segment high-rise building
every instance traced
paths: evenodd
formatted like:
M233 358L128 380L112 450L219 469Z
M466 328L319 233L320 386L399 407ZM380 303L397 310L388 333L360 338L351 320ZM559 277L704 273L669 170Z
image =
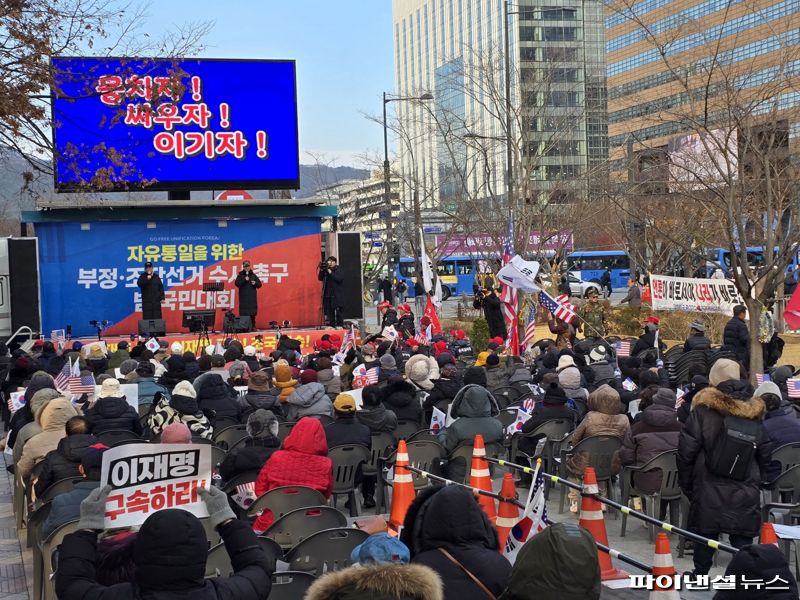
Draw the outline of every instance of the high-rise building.
M416 198L427 217L456 209L463 198L505 197L506 150L504 40L504 0L393 0L396 95L408 98L432 92L434 102L404 101L394 104L398 117L397 153L404 183L401 195L405 204ZM585 190L586 182L607 162L606 88L604 10L600 0L521 0L510 3L509 26L512 138L514 142L514 191L528 201L565 201Z
M777 88L775 81L800 74L800 0L641 0L635 3L621 2L609 8L606 14L610 166L616 180L647 184L644 192L668 193L670 154L687 145L700 128L708 132L716 121L722 129L744 121L730 112L747 112L757 123L759 114L798 107L800 92ZM770 105L768 86L776 87L775 105ZM713 125L697 127L698 115ZM787 131L794 138L796 128L787 124ZM752 93L749 97L739 93L742 89Z

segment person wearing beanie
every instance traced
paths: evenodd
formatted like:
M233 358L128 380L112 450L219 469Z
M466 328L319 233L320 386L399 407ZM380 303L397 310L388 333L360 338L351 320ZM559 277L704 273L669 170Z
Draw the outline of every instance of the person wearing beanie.
M164 428L161 434L160 443L165 444L188 444L192 443L192 433L186 424L179 422L173 422Z
M620 463L624 466L632 465L641 466L661 453L677 449L679 435L682 427L677 418L675 406L677 401L676 393L668 388L657 388L652 398L652 403L639 414L640 419L633 424L626 434L619 452ZM655 493L661 488L662 478L661 470L633 474L633 481L637 488L647 493ZM666 511L666 502L662 502L660 513L663 519ZM676 515L671 515L673 521Z
M781 446L800 443L800 420L796 415L796 411L792 408L787 411L783 404L783 400L778 386L773 381L765 381L756 389L753 397L761 399L765 403L766 411L763 423L763 427L772 445L773 451ZM771 461L769 467L766 480L770 481L776 478L781 473L781 464L776 461Z
M676 411L678 419L682 424L686 422L690 414L693 400L697 393L701 390L709 386L708 378L704 375L700 374L692 374L690 370L690 378L689 383L684 389L685 393L682 398L682 402Z
M213 415L212 424L216 427L215 420L225 417L240 422L241 418L241 409L236 392L218 375L210 373L203 376L203 380L197 392L197 402L200 408L204 413Z
M486 370L479 366L472 366L474 367L469 367L465 370L463 378L463 385L471 385L469 384L479 385L483 387L487 387Z
M240 360L236 360L230 365L229 370L230 377L227 382L230 386L235 387L246 386L248 377L248 368L245 362Z
M128 342L122 341L117 344L117 349L109 355L108 365L109 369L119 368L122 365L123 361L130 359L131 357L128 350Z
M206 378L215 375L220 376L225 383L230 379L230 374L223 356L219 354L215 354L210 357L210 369L207 371L202 373L194 380L193 385L198 393L205 379Z
M753 544L740 549L731 559L725 571L725 578L734 578L733 589L718 589L712 600L795 600L799 597L797 582L780 548L772 544ZM767 582L767 586L748 585L748 582L762 582Z
M34 418L31 422L25 424L18 432L13 447L13 461L16 465L22 456L22 452L27 441L42 431L38 419ZM43 408L53 399L62 398L61 393L54 389L48 388L44 388L34 393L30 402L17 411L17 414L28 407L34 415L38 415Z
M567 405L567 397L563 390L556 381L545 387L543 400L535 404L530 417L523 425L518 446L521 451L531 455L535 452L536 445L541 436L528 436L545 422L556 419L566 420L570 425L570 430L575 428L577 421L577 413Z
M119 373L123 379L127 382L131 382L127 377L130 373L134 372L138 366L138 362L134 358L129 358L122 361L118 367ZM116 377L116 373L109 372L108 374L115 378L120 379L119 377Z
M102 383L97 399L94 403L86 412L86 418L90 425L90 432L96 436L108 431L117 430L131 431L138 436L142 434L142 428L138 413L133 407L129 405L121 389L119 381L115 379L108 379Z
M96 438L89 433L89 425L86 419L80 416L74 416L67 421L65 427L66 436L60 440L57 447L46 455L43 461L41 470L34 486L34 490L37 497L41 497L47 488L52 484L63 479L72 478L81 476L79 468L81 461L81 456L86 448L96 443Z
M283 408L279 400L278 396L280 389L271 387L271 380L266 371L258 370L252 373L247 383L248 390L245 395L239 397L239 402L242 408L242 418L246 419L250 414L259 409L269 410L279 417L284 417Z
M178 382L189 379L185 369L185 360L181 354L172 354L162 364L166 366L166 372L162 373L158 380L160 384L164 385L170 391Z
M314 488L322 493L325 498L329 498L333 490L332 462L328 455L328 447L323 426L319 420L306 417L301 419L292 428L283 443L283 447L272 455L261 470L256 481L255 489L256 495L260 496L274 488L289 485L302 485ZM271 510L265 509L253 524L253 530L258 534L264 533L274 521L274 516Z
M152 435L160 435L167 426L175 422L180 422L188 426L194 436L198 436L207 439L211 439L213 434L213 427L208 417L201 411L197 399L197 393L191 383L187 381L181 381L175 387L171 395L159 395L158 400L149 418L149 428Z
M520 550L511 573L511 577L507 590L501 595L502 600L598 600L601 596L601 574L595 542L589 532L571 523L555 523L528 540Z
M100 483L102 460L103 454L108 447L95 441L81 451L77 467L79 476L85 480L74 484L71 491L58 495L52 500L51 509L42 526L41 533L42 539L46 539L52 532L65 523L79 518L81 502L94 490L98 488Z
M749 367L750 353L750 335L748 326L746 322L747 316L747 308L743 305L737 305L733 307L733 313L732 317L725 326L723 333L723 340L722 349L727 350L733 353L739 363L745 366L745 368Z
M690 323L690 332L684 344L684 352L688 352L694 350L709 350L711 347L711 342L705 335L705 325L702 320L698 319Z
M15 465L15 473L24 480L28 478L34 466L44 459L49 452L56 449L60 440L66 436L66 424L69 419L79 415L78 409L68 400L62 397L57 397L49 401L37 412L36 419L42 431L29 439L24 445L20 459Z
M275 387L279 390L279 401L284 402L293 394L298 383L299 382L292 377L292 370L290 366L284 362L278 361L274 368Z
M146 598L157 600L172 598L192 598L207 600L262 600L270 595L272 574L275 569L275 558L267 555L246 522L236 518L223 491L213 487L207 490L201 488L198 493L209 514L208 523L221 536L225 546L225 554L230 557L232 575L206 578L208 540L201 520L185 510L168 508L153 512L142 524L133 542L132 555L134 566L132 579L109 587L100 584L97 577L98 551L98 530L102 529L102 516L110 486L93 491L81 504L78 531L65 537L59 549L59 565L55 582L56 596L63 600L111 598L119 599Z
M434 406L446 414L447 407L454 398L458 392L464 385L464 383L455 364L451 363L440 367L440 378L433 380L433 388L429 391L427 396L423 402L424 418L424 423L430 423ZM484 370L479 368L478 370L485 376Z
M630 428L630 424L626 415L620 414L621 407L619 394L614 388L604 384L591 393L588 398L588 407L589 411L577 427L573 435L573 446L586 438L599 435L614 436L623 439ZM568 460L566 465L573 481L577 481L589 464L589 455L585 450L572 455ZM578 492L570 488L570 511L574 513L578 512ZM601 482L600 489L601 495L605 495L604 488L608 485ZM614 470L616 475L619 471L619 465Z
M155 381L155 369L152 363L148 361L138 362L135 372L137 377L136 382L138 390L138 402L139 406L156 403L158 395L169 397L169 392L166 387Z
M317 381L323 385L329 398L334 399L338 394L342 392L342 385L340 377L334 374L332 360L326 356L321 356L316 360L317 374Z
M193 352L187 350L182 356L184 364L184 371L188 380L193 381L200 373L200 367L197 358Z
M578 416L580 422L589 411L588 404L589 393L582 385L582 380L581 373L577 366L566 366L558 372L558 383L568 399L572 404Z
M709 374L709 380L710 384L719 390L725 395L740 400L747 400L753 396L754 388L747 378L743 376L741 366L738 362L728 359L718 359L711 367Z
M389 353L384 353L380 358L378 362L380 367L379 378L379 384L387 381L391 378L399 376L400 372L397 368L397 363L394 356Z
M298 385L291 394L287 397L283 406L287 421L294 422L305 416L315 416L324 415L333 417L333 408L331 400L326 393L325 388L322 384L316 381L316 372L307 368L301 375L301 382L304 377L308 383Z
M511 564L501 552L496 531L473 494L467 489L455 485L449 486L431 486L420 491L406 513L399 540L409 548L412 565L422 565L433 569L442 580L445 600L485 600L490 596L475 582L476 578L494 597L498 598L508 585L511 573ZM455 559L449 559L443 550ZM465 569L473 576L467 576Z
M485 366L487 382L487 388L493 392L501 388L509 386L509 378L511 374L515 370L515 366L513 362L509 361L505 364L501 364L500 358L496 353L492 353L487 357Z
M731 545L738 549L750 544L759 531L761 523L760 510L761 482L766 480L772 448L768 436L760 423L767 409L761 398L738 399L721 390L728 381L723 381L720 385L703 389L694 396L689 416L680 433L678 445L678 483L690 502L688 529L710 539L717 539L720 533L727 533ZM721 435L729 426L754 430L753 452L743 460L736 459L737 464L741 464L745 479L741 480L713 472L708 457L713 456ZM694 552L694 574L706 575L712 565L713 550L697 543Z
M243 444L239 444L229 451L221 465L219 472L223 481L229 481L238 475L250 471L260 471L269 459L281 447L281 442L278 437L279 422L274 412L270 410L257 409L247 417L246 428L248 436Z

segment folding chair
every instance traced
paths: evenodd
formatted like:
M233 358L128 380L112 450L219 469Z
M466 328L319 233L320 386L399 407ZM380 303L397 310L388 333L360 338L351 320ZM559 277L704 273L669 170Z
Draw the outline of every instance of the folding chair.
M637 496L645 499L645 513L654 518L660 519L660 513L661 501L669 501L670 517L671 522L679 522L679 506L682 493L678 483L677 450L660 453L645 464L638 466L624 466L621 475L621 489L622 493L621 504L628 506L631 496ZM638 488L635 483L635 474L651 472L657 470L661 471L661 484L659 490L654 493L647 493ZM626 532L627 514L623 513L621 520L621 527L620 536L624 537ZM652 543L654 538L655 530L653 525L648 525L649 538Z
M302 508L325 505L327 501L321 492L310 487L297 485L299 486L283 486L274 488L257 498L247 510L247 516L253 518L265 510L270 510L276 520L291 511Z
M333 463L333 480L332 505L336 508L336 500L339 495L347 494L349 501L350 517L357 517L360 513L359 504L355 493L357 476L362 465L369 462L370 458L369 450L364 446L352 444L336 446L329 449L328 454Z
M249 437L246 429L246 425L239 424L219 429L219 431L215 426L215 432L212 438L214 445L218 446L226 451L240 440Z
M343 527L347 527L347 518L340 510L327 506L315 506L293 510L276 519L270 527L264 532L263 536L275 541L279 546L285 550L295 546L303 540L320 531Z
M366 540L370 536L367 532L354 528L337 528L322 531L312 535L299 543L286 554L285 559L290 565L290 569L300 571L313 573L316 577L324 573L346 568L352 564L350 558L353 549Z
M559 476L565 479L573 474L569 473L566 464L568 458L580 452L587 452L589 465L594 468L598 483L607 482L609 499L614 499L614 493L612 465L614 455L621 445L621 439L615 436L604 436L592 436L585 438L568 450L562 450ZM566 486L562 485L560 493L559 506L559 514L563 513L566 494ZM582 481L582 473L578 476Z
M272 587L269 595L268 600L296 600L304 597L304 594L313 583L315 579L312 574L298 571L283 571L272 574Z

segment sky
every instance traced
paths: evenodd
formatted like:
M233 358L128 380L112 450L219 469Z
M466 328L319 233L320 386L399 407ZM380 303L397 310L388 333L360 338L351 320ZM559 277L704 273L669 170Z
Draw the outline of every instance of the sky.
M379 115L381 110L381 94L394 88L393 48L390 0L163 0L149 4L147 27L152 32L177 24L203 20L213 21L213 26L205 41L207 48L200 56L226 58L262 58L295 59L297 64L301 164L313 164L314 160L307 152L322 153L325 162L333 160L336 165L363 166L362 155L382 153L382 130L380 125L365 118L364 113Z

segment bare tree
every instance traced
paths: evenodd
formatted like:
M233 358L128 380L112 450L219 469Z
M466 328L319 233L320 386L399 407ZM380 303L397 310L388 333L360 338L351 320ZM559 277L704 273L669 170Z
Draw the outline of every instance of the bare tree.
M685 215L685 230L680 234L655 218L648 201L636 207L641 212L637 221L695 260L705 262L704 249L717 246L727 249L730 257L730 274L749 311L751 374L763 371L759 324L761 312L782 288L785 272L800 244L798 185L800 181L788 139L796 90L794 63L800 58L800 46L778 33L777 57L766 67L738 58L726 39L727 12L722 23L708 30L701 20L688 20L666 32L655 31L636 13L636 5L625 0L614 7L632 21L658 56L659 64L672 79L674 101L645 117L652 124L665 125L678 136L664 149L666 181L662 181L663 192L670 197L677 214ZM697 35L707 53L690 64L673 47L677 39ZM634 153L652 151L653 147L632 137L629 147ZM759 246L764 250L759 256L748 252L748 247ZM748 6L757 15L761 14L756 6Z

